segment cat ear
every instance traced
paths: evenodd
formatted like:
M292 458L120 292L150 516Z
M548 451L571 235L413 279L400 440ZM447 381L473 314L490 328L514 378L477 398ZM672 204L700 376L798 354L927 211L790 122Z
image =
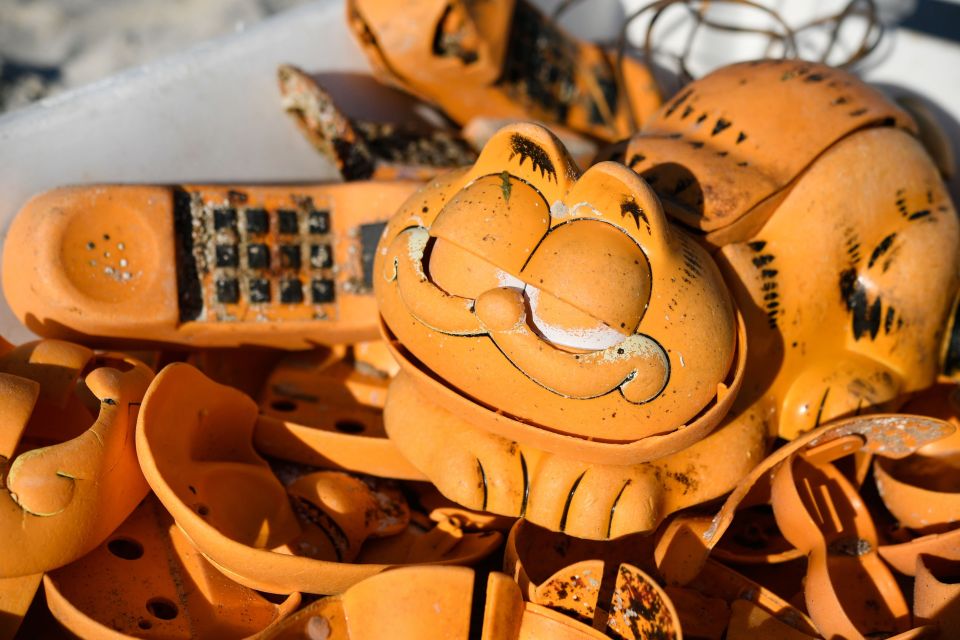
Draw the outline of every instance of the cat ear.
M570 190L564 199L563 209L554 206L555 225L578 219L590 219L603 221L620 229L648 252L666 241L669 234L669 227L659 200L647 183L634 172L617 162L601 162L590 168Z
M550 204L561 200L579 176L579 170L560 140L546 128L532 123L516 123L504 127L494 134L484 147L473 167L468 174L470 180L493 174L507 173L526 182L538 190Z

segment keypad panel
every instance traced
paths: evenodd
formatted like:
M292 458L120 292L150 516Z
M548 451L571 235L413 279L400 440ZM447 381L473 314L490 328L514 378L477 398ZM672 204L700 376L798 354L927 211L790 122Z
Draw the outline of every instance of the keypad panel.
M334 208L328 203L316 203L311 199L290 194L288 204L273 207L249 201L248 194L231 190L226 198L195 192L189 194L189 223L180 226L191 237L185 241L195 264L204 311L196 313L193 318L212 320L251 319L270 320L335 319L338 290L335 245L331 223Z

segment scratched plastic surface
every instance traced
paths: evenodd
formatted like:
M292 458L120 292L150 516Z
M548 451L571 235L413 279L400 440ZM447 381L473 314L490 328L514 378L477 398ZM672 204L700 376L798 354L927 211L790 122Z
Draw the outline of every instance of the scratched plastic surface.
M32 194L60 185L105 182L283 182L333 179L335 171L311 147L283 113L275 80L276 67L285 61L317 74L366 74L368 65L347 31L341 0L321 0L271 18L245 31L227 36L0 117L0 229L4 235L12 217ZM960 152L960 45L901 30L892 37L889 47L867 71L867 80L904 86L929 98L943 109L956 154ZM348 111L373 119L386 118L401 105L396 96L362 78L338 76L330 85L339 83L338 103ZM571 10L563 20L578 36L612 40L625 10L612 0L593 1ZM32 338L13 316L5 302L0 299L0 335L17 344ZM703 56L722 46L729 52L729 42L703 40ZM740 59L763 54L745 46ZM549 9L560 0L539 0L535 3ZM642 3L638 0L622 0L628 11ZM951 184L954 197L960 196L957 176ZM818 2L809 4L812 11L820 10Z

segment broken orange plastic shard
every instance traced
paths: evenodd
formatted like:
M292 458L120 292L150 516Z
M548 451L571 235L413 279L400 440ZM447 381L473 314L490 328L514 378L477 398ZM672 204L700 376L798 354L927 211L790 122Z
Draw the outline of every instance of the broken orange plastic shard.
M495 551L502 537L496 532L468 533L450 519L431 527L402 526L405 502L398 505L398 495L340 473L326 472L304 476L286 488L253 446L259 415L254 401L237 390L212 382L187 364L173 364L162 370L144 398L137 433L137 448L141 466L152 489L194 545L228 577L250 588L276 593L338 593L360 580L394 565L412 563L472 563ZM366 461L371 468L376 468L376 458Z
M93 548L130 513L148 489L138 466L132 440L137 408L153 374L145 365L121 354L99 354L76 344L50 340L25 344L15 348L0 340L0 393L4 428L0 430L0 544L5 550L0 556L0 637L12 637L26 613L44 572L69 563Z
M132 438L139 405L153 374L145 365L120 353L96 353L80 345L50 340L24 344L0 357L0 385L3 391L5 424L0 464L3 476L3 489L0 493L0 535L5 553L0 554L0 577L26 576L66 565L95 547L128 516L149 489L138 466Z
M819 631L826 637L864 638L907 631L910 626L910 611L896 581L877 553L878 539L870 514L849 481L828 461L815 463L802 453L787 460L772 477L771 498L775 517L786 538L799 549L807 553L808 564L804 587L804 597L808 611Z
M295 349L375 338L376 308L371 286L373 253L386 219L420 184L415 182L378 182L374 188L364 183L273 187L223 186L101 186L60 188L34 197L18 214L7 235L3 256L3 289L14 312L32 331L45 336L132 345L175 343L194 347L256 345Z
M542 127L527 124L505 127L488 143L474 167L439 178L406 203L389 223L377 254L374 281L385 333L402 371L391 383L384 415L387 432L402 453L448 497L468 507L527 518L549 528L596 540L652 529L667 513L723 494L764 455L763 426L743 423L713 430L725 415L741 381L745 341L718 270L698 244L667 222L652 191L634 173L613 162L598 163L581 177L558 140ZM730 449L744 452L742 456L721 455Z
M611 542L602 542L577 539L544 529L522 519L511 528L504 557L504 570L516 580L525 599L563 612L616 638L680 637L680 618L670 598L654 578L635 564L652 565L652 537L639 535L627 536Z
M616 594L629 609L629 621L621 632L611 628L608 635L560 612L523 600L518 587L508 576L492 571L486 578L486 588L481 590L473 581L482 579L470 569L462 567L417 567L397 569L368 578L340 595L315 602L267 632L264 639L325 638L332 640L373 640L386 637L404 640L440 638L458 640L476 637L482 640L536 640L546 638L561 640L597 640L610 637L633 640L654 637L680 640L679 627L658 635L645 635L651 620L667 619L673 607L659 592L630 591L638 586L633 582L624 582L622 587L630 593Z
M225 637L254 637L294 611L300 603L300 595L296 592L277 604L225 577L194 547L155 498L150 497L103 543L81 559L46 576L44 580L47 604L55 618L73 633L82 638L129 638L161 635L165 638Z
M440 129L417 129L396 124L368 122L351 118L337 107L331 95L312 77L300 69L291 65L281 65L278 70L278 78L285 108L314 147L336 167L345 180L388 179L427 180L444 170L470 164L476 159L476 153L466 141L454 132Z
M623 59L621 77L616 66L616 55L590 43L575 40L525 0L496 0L479 4L457 0L419 0L401 5L382 0L349 0L346 13L350 27L379 78L443 109L451 118L462 125L476 116L540 120L611 141L626 138L660 105L661 98L651 71L642 63L629 57Z
M382 411L389 382L390 371L397 366L383 345L361 343L332 351L319 350L290 354L278 363L267 379L260 394L260 412L254 437L258 450L271 456L320 467L343 468L396 479L423 480L424 476L397 452L395 445L388 440L383 426Z
M732 417L771 416L770 431L788 440L839 417L896 410L908 394L932 385L940 369L956 370L960 361L951 332L960 330L954 318L960 284L960 222L938 170L919 140L911 117L870 86L843 70L796 60L766 60L728 66L690 84L652 117L626 150L626 162L650 183L672 218L700 232L701 238L711 246L745 318L751 353L745 384Z
M670 521L661 533L656 550L657 568L670 584L687 584L699 573L711 552L731 527L738 510L768 501L770 493L770 474L802 452L811 457L810 448L816 448L822 460L831 460L858 452L865 452L888 458L904 458L924 446L953 434L956 427L940 419L919 416L894 414L863 416L835 422L808 433L778 448L742 477L714 517L682 514ZM785 550L783 560L794 555Z

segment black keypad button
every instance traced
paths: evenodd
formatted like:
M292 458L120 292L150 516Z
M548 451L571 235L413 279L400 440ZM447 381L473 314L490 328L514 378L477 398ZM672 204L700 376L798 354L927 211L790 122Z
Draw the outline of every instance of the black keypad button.
M332 247L327 244L316 244L310 246L310 263L313 268L330 268L333 264Z
M236 245L230 245L222 244L216 246L216 267L237 267L239 263L238 251Z
M311 210L308 215L309 225L309 232L312 234L326 234L330 232L330 213L326 210Z
M235 208L229 207L215 208L213 212L214 230L230 230L235 231L237 226L237 212Z
M281 234L296 234L298 231L298 221L296 211L282 209L277 211L278 229Z
M217 302L224 304L234 304L238 302L239 298L239 283L237 279L233 278L227 279L219 279L215 282Z
M248 245L247 252L248 267L252 269L267 269L270 265L270 253L269 248L266 244L258 243Z
M333 279L315 279L311 281L311 295L313 303L326 303L333 302L335 295L335 287Z
M250 208L245 211L245 225L248 233L258 235L267 233L269 229L269 218L266 210L261 208Z
M303 290L301 281L298 279L286 279L280 281L280 299L282 303L293 304L303 302Z
M270 281L266 279L258 278L249 280L249 298L252 303L262 303L269 302L271 298Z
M299 245L281 245L279 249L280 260L282 268L300 269L301 265L301 250Z

